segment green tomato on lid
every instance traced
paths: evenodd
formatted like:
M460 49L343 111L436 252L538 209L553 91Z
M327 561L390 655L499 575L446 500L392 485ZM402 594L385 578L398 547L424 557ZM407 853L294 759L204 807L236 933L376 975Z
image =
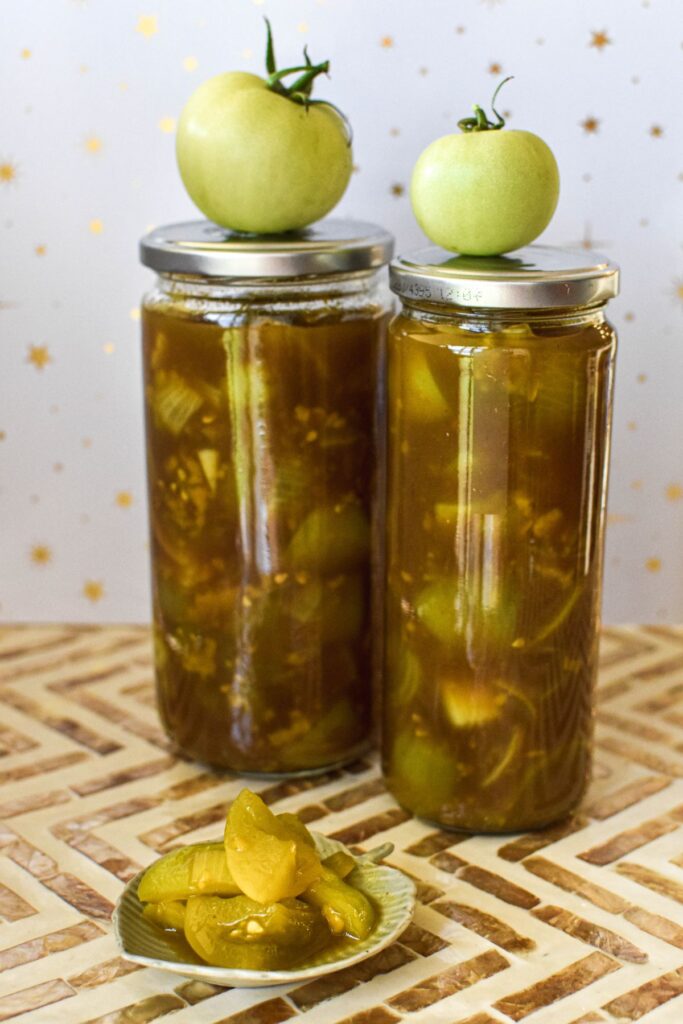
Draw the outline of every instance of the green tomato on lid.
M506 79L497 87L492 100L492 109L497 121L490 122L481 107L474 105L475 116L459 121L462 134L445 135L431 143L418 158L413 172L410 193L414 214L425 234L436 244L450 251L477 256L499 255L528 245L547 227L555 211L559 194L559 172L553 153L542 139L528 131L504 129L505 122L495 109L496 96Z
M226 228L249 233L276 233L299 229L323 217L339 202L347 187L352 169L351 131L345 117L330 103L310 97L315 78L329 70L329 62L313 64L304 49L305 64L277 71L270 25L267 20L266 79L247 72L227 72L207 80L194 92L181 113L176 140L176 154L180 174L190 198L209 219ZM298 75L290 85L285 85L285 77Z

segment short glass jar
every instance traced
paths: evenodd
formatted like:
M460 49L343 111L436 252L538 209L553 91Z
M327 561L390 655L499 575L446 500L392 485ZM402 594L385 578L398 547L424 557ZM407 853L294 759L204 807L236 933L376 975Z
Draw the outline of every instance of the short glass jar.
M584 792L591 763L593 689L596 676L615 336L602 307L617 291L618 269L597 254L533 246L506 257L467 259L434 248L393 261L390 286L403 299L403 310L390 326L388 346L387 570L383 763L388 785L402 805L441 826L471 831L513 831L547 825L574 809Z
M143 347L157 692L161 720L179 750L191 757L235 772L284 775L314 772L348 761L364 750L370 737L373 651L378 609L372 535L378 528L377 442L379 397L383 383L383 345L389 302L384 266L391 254L392 237L373 225L331 219L297 234L269 237L232 235L207 222L173 225L153 232L141 241L141 260L160 274L143 304Z

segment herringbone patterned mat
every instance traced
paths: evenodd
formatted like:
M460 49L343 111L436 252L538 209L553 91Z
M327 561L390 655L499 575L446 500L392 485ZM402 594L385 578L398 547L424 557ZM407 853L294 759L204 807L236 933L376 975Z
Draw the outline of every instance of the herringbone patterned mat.
M585 805L573 819L545 832L509 837L464 837L433 830L405 814L385 791L376 764L369 760L309 781L252 783L277 810L297 810L318 829L360 848L391 839L397 848L389 861L417 878L420 901L414 923L395 945L362 964L313 983L269 990L221 990L129 964L117 956L108 918L124 882L171 845L219 836L227 803L244 784L172 758L155 714L148 634L143 628L6 628L0 632L0 893L0 1020L20 1020L26 1024L138 1024L172 1017L173 1024L270 1024L305 1017L306 1024L382 1024L432 1021L447 1024L568 1024L644 1020L649 1024L682 1024L683 1004L683 629L608 629L603 641L595 778Z

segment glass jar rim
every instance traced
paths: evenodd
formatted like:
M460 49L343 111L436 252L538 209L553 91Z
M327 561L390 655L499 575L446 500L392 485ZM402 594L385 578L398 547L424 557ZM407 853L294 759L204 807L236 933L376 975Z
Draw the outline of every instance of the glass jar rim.
M589 250L532 245L504 255L487 257L458 255L437 247L431 247L396 257L390 265L390 288L399 296L418 305L422 302L446 307L508 309L543 309L593 306L603 304L619 292L619 267L605 256Z

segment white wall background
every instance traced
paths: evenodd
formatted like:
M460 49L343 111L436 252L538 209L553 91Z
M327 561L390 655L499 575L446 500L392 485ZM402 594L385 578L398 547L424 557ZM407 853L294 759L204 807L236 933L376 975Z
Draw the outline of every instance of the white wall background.
M590 243L622 263L624 291L609 309L620 335L607 561L606 621L668 621L683 620L683 216L683 151L680 134L682 33L680 0L303 0L3 0L0 47L0 616L5 620L141 621L148 617L147 560L137 303L152 277L137 264L136 241L150 226L195 216L174 167L174 123L188 95L204 78L227 69L262 70L263 13L272 18L281 65L296 63L306 42L314 59L331 58L332 78L318 91L346 111L354 127L357 173L338 212L380 222L395 232L401 249L423 243L405 193L413 161L430 139L452 130L474 101L486 104L501 74L516 75L500 98L511 125L540 133L556 152L563 179L559 209L543 240L552 244Z

